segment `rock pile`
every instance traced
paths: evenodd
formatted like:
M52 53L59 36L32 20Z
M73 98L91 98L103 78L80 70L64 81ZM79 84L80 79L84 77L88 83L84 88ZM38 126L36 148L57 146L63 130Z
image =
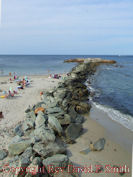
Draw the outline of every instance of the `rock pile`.
M88 76L94 73L97 65L98 64L89 62L87 63L80 64L74 68L72 70L66 80L59 83L58 86L51 91L42 94L42 101L32 107L26 110L26 118L24 122L16 126L14 130L15 136L12 140L8 147L8 153L11 158L9 162L9 167L14 167L15 170L9 175L13 177L17 170L17 177L27 177L40 176L44 177L51 176L56 176L57 169L56 167L65 169L66 176L78 176L72 173L70 174L66 173L68 168L69 164L72 164L67 155L66 143L74 143L77 137L79 137L82 132L82 123L84 122L84 118L81 114L89 112L91 106L88 101L89 92L87 88L84 84ZM3 159L7 154L2 151L1 159ZM53 167L50 171L49 167L51 164ZM30 170L34 168L34 173ZM42 170L42 167L45 167L45 170ZM41 107L42 109L37 109ZM37 112L36 110L41 110Z

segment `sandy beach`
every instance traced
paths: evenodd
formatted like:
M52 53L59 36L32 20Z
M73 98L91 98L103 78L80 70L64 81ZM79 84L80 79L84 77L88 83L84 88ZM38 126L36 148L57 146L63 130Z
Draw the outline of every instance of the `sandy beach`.
M91 119L91 115L85 115L86 120L83 124L84 131L82 135L77 139L75 144L68 145L68 154L70 158L75 165L76 166L81 167L85 166L89 167L91 164L94 167L97 163L104 167L107 165L118 165L122 166L125 165L130 168L130 173L125 173L124 176L129 177L131 176L131 153L130 153L120 145L114 141L110 140L112 138L107 136L107 130L93 119ZM13 134L13 128L20 122L24 120L25 111L28 107L33 105L40 101L41 101L40 92L43 91L49 90L55 87L60 80L48 78L47 76L30 76L31 84L29 87L23 90L19 91L18 95L12 99L0 99L0 109L3 113L4 117L0 122L0 149L7 149L7 146L14 135ZM90 141L94 142L100 138L104 137L106 140L106 142L104 150L99 152L90 152L85 156L79 152L85 149L89 146ZM17 83L9 83L9 77L1 77L0 82L7 82L2 84L0 90L8 90L10 86L15 89ZM98 174L85 173L83 172L79 175L83 177L88 176L102 176L102 177L106 176L115 177L120 175L118 174L109 172L107 174L105 170ZM5 162L9 159L7 158L3 161ZM5 176L5 174L2 175Z

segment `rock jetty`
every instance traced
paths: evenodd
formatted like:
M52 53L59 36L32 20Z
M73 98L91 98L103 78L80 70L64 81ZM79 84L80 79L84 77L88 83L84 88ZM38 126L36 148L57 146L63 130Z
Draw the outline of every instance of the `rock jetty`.
M77 175L72 172L68 174L67 171L68 166L72 164L67 154L67 143L75 143L76 139L81 135L83 129L82 124L84 120L83 114L90 112L91 105L88 100L90 93L85 84L84 84L89 75L92 75L95 71L97 66L102 63L101 60L96 59L95 62L91 60L79 64L73 68L69 75L65 80L60 82L57 87L49 91L42 94L42 101L33 106L32 108L30 107L25 111L26 117L24 121L15 127L14 132L15 135L8 147L8 152L4 151L0 152L1 160L8 155L10 157L9 164L7 168L12 168L16 170L10 172L10 176L25 177L33 177L37 176L48 177L48 176L55 177L59 175L63 176L57 173L60 169L64 169L63 177L76 177ZM99 143L96 143L94 146L100 150ZM49 169L49 165L51 167L52 164L52 169ZM106 63L112 63L111 61Z

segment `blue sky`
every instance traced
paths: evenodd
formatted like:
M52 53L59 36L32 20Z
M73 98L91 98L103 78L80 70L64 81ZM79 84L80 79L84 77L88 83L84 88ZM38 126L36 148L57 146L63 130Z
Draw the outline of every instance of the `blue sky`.
M133 0L2 0L2 19L0 27L0 54L119 54L123 55L128 54L133 54Z

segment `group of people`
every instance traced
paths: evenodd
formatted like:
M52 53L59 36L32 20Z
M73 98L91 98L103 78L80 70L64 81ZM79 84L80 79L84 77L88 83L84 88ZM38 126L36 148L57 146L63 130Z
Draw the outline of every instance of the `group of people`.
M1 96L0 94L0 98L10 98L15 96L15 94L18 94L18 90L23 89L29 85L30 85L30 82L27 76L26 75L23 79L19 79L19 78L15 73L12 79L11 77L9 78L11 84L13 80L14 81L18 84L16 85L18 85L14 91L11 87L10 87L8 91L3 91ZM10 72L9 75L9 76L13 76L12 75Z

